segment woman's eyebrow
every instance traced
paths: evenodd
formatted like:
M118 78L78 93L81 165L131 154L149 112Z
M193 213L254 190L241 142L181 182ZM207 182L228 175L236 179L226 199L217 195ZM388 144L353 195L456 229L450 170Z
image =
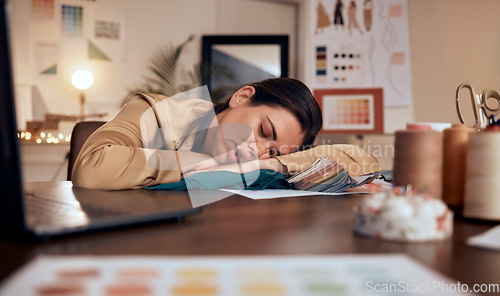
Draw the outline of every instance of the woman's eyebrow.
M267 115L266 117L268 120L271 126L272 130L273 137L273 141L276 141L277 137L277 136L274 124L273 123Z

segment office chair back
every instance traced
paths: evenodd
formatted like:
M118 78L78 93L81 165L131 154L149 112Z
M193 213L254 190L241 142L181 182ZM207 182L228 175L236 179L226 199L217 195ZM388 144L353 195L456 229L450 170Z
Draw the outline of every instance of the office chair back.
M68 159L68 163L67 180L70 181L73 168L76 159L83 145L88 137L101 126L107 122L104 121L83 121L79 122L74 126L71 137L70 148Z

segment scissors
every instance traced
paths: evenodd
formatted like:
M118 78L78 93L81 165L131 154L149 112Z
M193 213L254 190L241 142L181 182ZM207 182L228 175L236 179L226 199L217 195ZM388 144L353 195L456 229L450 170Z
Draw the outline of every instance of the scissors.
M470 126L478 130L489 125L494 119L494 117L498 117L500 113L500 95L496 90L486 89L478 96L471 85L466 83L463 83L458 86L456 93L456 106L458 115L461 123L465 123L460 105L459 98L459 94L462 89L468 89L472 105L472 109L475 121L474 125Z

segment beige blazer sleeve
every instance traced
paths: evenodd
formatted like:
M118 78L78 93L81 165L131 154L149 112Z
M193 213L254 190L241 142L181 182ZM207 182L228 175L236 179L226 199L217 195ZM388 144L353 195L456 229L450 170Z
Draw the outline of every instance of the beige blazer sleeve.
M326 157L337 162L345 168L351 177L355 177L374 172L380 171L381 167L376 158L368 152L360 147L355 145L343 144L337 144L333 145L324 145L316 146L310 149L276 157L281 163L287 167L288 173L292 175L308 168L319 158Z
M155 145L151 148L145 148L144 138L149 138L143 133L148 130L142 115L150 113L149 130L157 130L161 123L165 125L163 137L173 139L177 136L175 132L181 127L181 123L185 125L189 125L188 118L190 113L201 113L206 111L211 104L207 105L195 100L183 100L181 106L177 103L173 104L174 100L168 102L162 101L171 99L163 96L143 94L133 95L129 101L115 117L92 134L85 143L76 160L72 174L72 180L75 187L81 187L112 190L141 188L154 185L179 181L181 176L177 155L171 142L161 150L155 149ZM161 113L166 119L162 121L158 120L157 107L161 109ZM186 144L184 149L188 150L191 146ZM171 110L163 107L172 105ZM160 102L169 104L156 104Z
M72 174L72 179L74 186L81 187L113 190L139 188L167 182L174 182L180 180L180 172L177 164L175 152L168 150L158 151L154 153L161 153L163 157L154 157L147 159L141 136L140 119L143 113L147 111L151 106L147 99L135 96L131 99L113 119L104 125L90 136L85 143L76 160ZM160 160L164 162L161 167L170 169L159 170L157 165L148 162Z

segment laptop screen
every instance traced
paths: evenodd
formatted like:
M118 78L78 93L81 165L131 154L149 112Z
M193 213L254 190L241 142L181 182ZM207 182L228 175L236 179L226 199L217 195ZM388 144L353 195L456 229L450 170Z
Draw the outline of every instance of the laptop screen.
M0 193L0 230L3 232L18 232L24 230L24 223L21 174L17 133L12 75L9 36L7 0L0 0L1 5L0 22Z

